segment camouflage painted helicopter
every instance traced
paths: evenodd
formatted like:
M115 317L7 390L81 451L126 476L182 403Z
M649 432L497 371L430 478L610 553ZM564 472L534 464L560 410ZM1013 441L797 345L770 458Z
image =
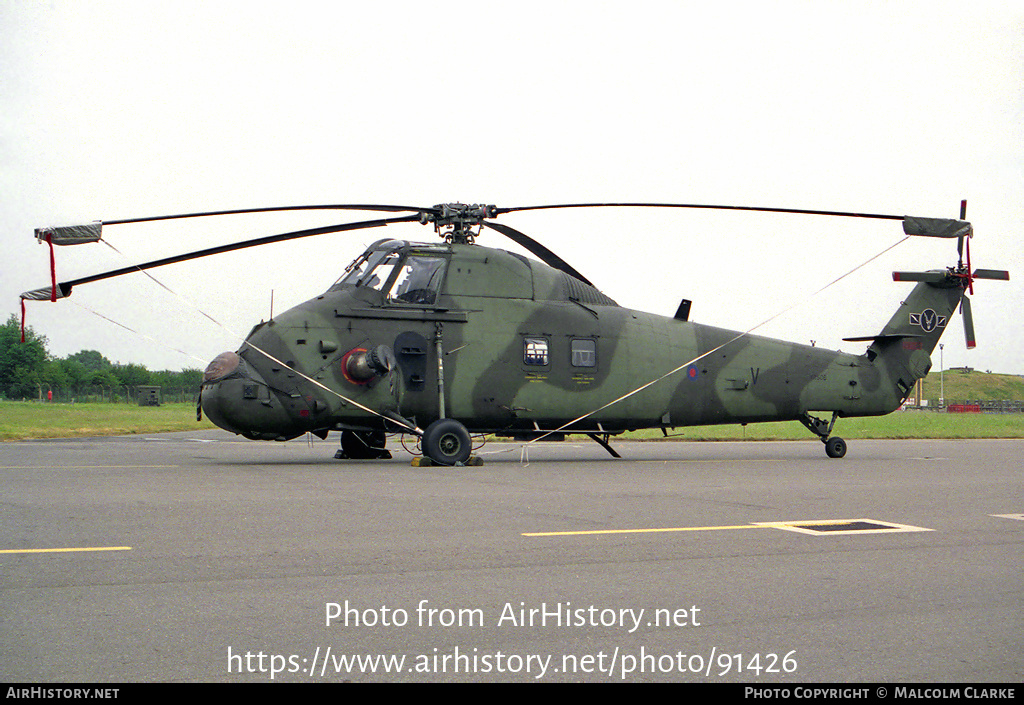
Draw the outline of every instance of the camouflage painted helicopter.
M443 241L431 244L381 238L355 259L328 291L254 327L238 350L221 354L206 368L200 394L201 409L218 426L250 439L287 440L308 432L325 438L331 430L341 431L339 458L387 458L386 433L417 435L424 455L436 465L458 465L471 461L471 433L489 433L521 439L559 440L567 434L586 434L616 457L608 439L626 430L798 419L824 443L828 457L844 457L847 443L832 433L838 417L883 415L898 409L931 366L930 354L958 306L962 308L968 348L975 345L968 293L974 279L1009 279L1007 271L970 270L969 244L964 264L964 243L972 230L961 209L961 220L791 209L679 204L602 203L501 208L490 205L444 204L426 208L379 205L309 206L210 212L36 230L37 237L56 245L99 240L103 225L240 213L324 209L410 213L271 236L149 262L24 293L22 299L57 299L80 284L237 249L308 236L414 222L432 225ZM871 343L863 354L853 355L688 322L690 301L683 300L673 318L623 308L545 246L493 218L514 211L608 206L728 209L901 220L906 234L958 239L959 263L944 270L894 273L894 280L918 283L878 335L845 339ZM484 226L510 238L541 260L474 244ZM832 412L830 421L812 414Z

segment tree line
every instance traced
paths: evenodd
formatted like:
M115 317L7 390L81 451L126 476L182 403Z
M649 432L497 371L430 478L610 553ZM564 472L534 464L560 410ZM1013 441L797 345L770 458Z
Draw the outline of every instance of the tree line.
M86 401L133 402L137 400L137 388L141 386L160 386L163 401L191 402L195 400L202 380L202 370L190 368L179 371L150 371L145 366L133 363L123 365L112 363L98 351L86 349L62 359L52 356L47 349L47 339L29 327L25 328L25 341L21 343L21 324L14 314L0 328L0 398L9 400L34 399L61 401Z

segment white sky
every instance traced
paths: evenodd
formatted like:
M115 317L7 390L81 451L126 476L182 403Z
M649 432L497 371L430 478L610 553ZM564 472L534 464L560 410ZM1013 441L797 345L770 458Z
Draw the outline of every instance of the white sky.
M34 227L194 211L293 204L486 202L506 206L592 201L698 202L955 217L963 197L975 229L973 265L1011 270L1011 282L979 282L973 299L979 348L966 352L959 319L944 337L944 364L1024 374L1024 247L1024 4L992 2L709 3L703 2L225 2L0 2L0 315L19 312L18 293L49 285L48 252L32 238ZM777 313L902 238L899 222L728 213L601 210L512 214L501 220L548 245L622 305L672 316L681 297L694 299L692 320L742 331ZM47 337L55 355L97 348L113 361L162 368L202 367L269 314L271 289L276 313L322 292L367 243L385 236L427 241L433 230L409 225L333 235L154 270L152 274L235 331L219 329L141 274L77 288L69 300L28 303L28 324ZM933 269L956 263L953 241L922 239L907 242L757 332L859 353L865 344L841 343L841 337L879 332L911 285L891 282L892 269ZM215 244L364 217L356 213L245 217L106 228L104 234L131 262L101 244L57 249L58 281ZM160 342L138 337L77 306L77 302ZM516 249L489 230L483 244Z

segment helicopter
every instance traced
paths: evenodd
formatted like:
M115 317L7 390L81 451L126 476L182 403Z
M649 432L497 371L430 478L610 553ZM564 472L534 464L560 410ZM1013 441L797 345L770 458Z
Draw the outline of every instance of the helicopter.
M969 244L973 231L962 202L960 220L802 209L663 203L593 203L514 207L449 203L426 207L372 204L275 207L185 214L36 229L36 238L51 245L51 286L21 294L23 300L57 300L82 284L238 249L310 236L412 223L432 226L440 241L427 243L385 237L371 244L327 291L254 327L237 350L219 354L205 370L196 409L221 428L253 440L287 441L309 432L325 440L331 431L340 431L339 459L386 459L388 433L417 438L425 464L452 466L481 462L473 453L473 435L488 434L528 441L564 439L569 434L585 435L619 458L609 439L628 430L719 424L798 420L823 443L828 458L844 458L848 444L833 432L838 418L885 415L899 408L931 366L931 354L957 308L961 309L968 348L975 345L969 296L975 279L1009 280L1006 270L971 270ZM844 353L690 322L690 301L683 298L673 318L622 307L546 246L495 218L516 211L607 207L713 209L900 220L906 235L958 239L957 266L922 272L893 272L894 281L916 283L879 334L843 340L871 343L863 354ZM403 214L272 235L144 263L58 284L52 269L52 246L99 241L103 226L172 219L296 210L346 210ZM510 238L537 259L476 243L485 228Z

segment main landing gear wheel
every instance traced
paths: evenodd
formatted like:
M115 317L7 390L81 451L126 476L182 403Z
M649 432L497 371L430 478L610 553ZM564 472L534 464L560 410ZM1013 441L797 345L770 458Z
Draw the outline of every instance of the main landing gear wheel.
M827 456L831 458L842 458L846 454L847 446L845 440L839 437L831 437L825 441L825 448Z
M425 456L438 465L452 466L458 464L464 464L469 459L472 448L470 434L464 425L453 419L440 419L430 424L425 431L421 441L421 446Z

